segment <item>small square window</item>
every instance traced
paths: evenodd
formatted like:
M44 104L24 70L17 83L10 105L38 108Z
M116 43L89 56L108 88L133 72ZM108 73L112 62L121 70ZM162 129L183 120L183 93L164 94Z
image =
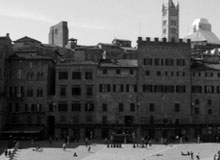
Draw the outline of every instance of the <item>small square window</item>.
M116 74L121 74L121 70L120 69L116 69Z

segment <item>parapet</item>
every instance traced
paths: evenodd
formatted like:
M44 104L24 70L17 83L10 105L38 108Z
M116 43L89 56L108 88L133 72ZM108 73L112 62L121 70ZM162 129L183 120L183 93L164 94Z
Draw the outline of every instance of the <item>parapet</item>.
M169 41L167 38L160 38L156 37L152 38L150 37L146 37L145 39L141 37L138 37L138 41L137 42L138 44L143 43L155 43L170 44L189 44L189 45L191 44L191 40L189 39L179 39L177 40L173 39Z

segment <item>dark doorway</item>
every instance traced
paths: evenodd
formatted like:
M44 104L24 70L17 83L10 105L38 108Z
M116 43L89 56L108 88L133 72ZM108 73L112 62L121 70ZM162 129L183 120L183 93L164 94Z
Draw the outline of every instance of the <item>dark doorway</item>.
M133 116L124 116L124 124L127 125L132 125L133 123Z
M106 128L102 128L102 138L105 139L103 138L108 138L109 134L109 130Z
M55 117L53 116L48 116L47 124L48 128L48 135L50 136L54 136L55 132Z
M90 138L88 139L93 139L94 137L94 129L90 128L85 128L85 137Z

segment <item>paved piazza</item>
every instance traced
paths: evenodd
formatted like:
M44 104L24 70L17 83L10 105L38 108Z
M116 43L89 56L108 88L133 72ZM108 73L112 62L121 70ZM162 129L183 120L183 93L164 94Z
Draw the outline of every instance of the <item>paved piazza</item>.
M213 156L220 150L220 143L190 143L186 144L154 145L154 143L151 147L145 148L133 148L132 144L123 144L121 148L107 148L107 146L103 144L92 144L90 153L87 148L83 144L73 147L69 148L67 147L66 151L63 151L62 147L43 147L43 151L39 152L33 151L32 147L18 150L15 155L14 160L74 160L132 160L191 160L190 156L182 156L181 151L185 153L188 151L194 152L194 160L196 160L195 155L199 152L201 160L213 160ZM0 160L4 160L8 159L3 154L0 156ZM78 157L73 156L74 152L77 152Z

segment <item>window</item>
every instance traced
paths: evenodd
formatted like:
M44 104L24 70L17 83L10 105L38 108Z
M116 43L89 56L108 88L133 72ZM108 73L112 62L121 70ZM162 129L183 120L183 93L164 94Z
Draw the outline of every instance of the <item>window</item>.
M34 89L31 88L27 89L27 97L33 97L33 90Z
M107 116L102 116L102 123L105 124L107 123Z
M121 70L120 69L116 69L116 74L121 74Z
M36 104L36 110L37 112L41 112L42 108L42 104Z
M199 114L199 109L200 108L196 107L194 109L194 114Z
M124 104L123 103L119 103L119 112L123 112L124 110Z
M154 85L154 92L163 92L163 85Z
M104 103L103 102L102 107L103 112L107 112L107 105L108 104Z
M220 77L220 73L217 73L217 76Z
M73 86L72 89L72 95L77 96L81 95L81 89L79 85L75 85L77 86Z
M72 102L72 111L81 111L81 106L80 102L76 101L78 102Z
M135 112L135 104L134 103L130 103L130 112Z
M107 74L107 69L103 69L102 72L102 74Z
M87 86L86 87L86 95L88 96L92 96L93 94L93 86L89 86L91 85Z
M149 106L149 110L150 112L154 112L155 111L155 107L154 103L150 103Z
M167 21L165 20L163 20L163 25L164 27L167 23Z
M146 72L145 70L145 75L148 76L150 76L150 71L148 69Z
M212 100L210 99L208 99L207 102L208 105L212 105Z
M171 28L171 32L172 34L176 34L176 28Z
M111 85L109 84L100 84L99 87L99 91L102 92L110 92L111 90Z
M137 85L129 84L127 84L126 87L126 92L137 92Z
M93 79L93 75L92 72L85 72L85 79L88 80L92 80Z
M16 103L15 106L15 112L19 112L19 103Z
M153 85L143 85L143 92L153 92Z
M75 80L80 80L81 78L81 72L72 72L72 79Z
M169 93L173 93L174 91L174 86L172 85L165 85L164 88L164 92Z
M206 72L205 75L205 77L213 77L213 73L211 72Z
M124 90L124 85L122 84L114 84L113 87L113 92L123 92Z
M68 78L68 73L66 72L59 72L59 78L58 76L59 80L67 80Z
M60 86L60 95L61 97L66 96L66 86Z
M49 112L54 112L55 110L55 106L56 108L55 103L49 103Z
M90 111L94 111L94 103L92 102L89 102L85 103L85 111L90 112Z
M220 93L220 86L217 86L216 88L216 92L219 93Z
M43 97L43 89L42 88L38 88L37 91L37 97Z
M17 71L17 79L21 79L22 77L22 71L23 70L19 69Z
M146 65L152 65L152 59L150 58L144 58L144 60L143 64Z
M176 93L185 93L186 88L185 90L186 87L183 85L177 85L176 88Z
M211 115L212 113L212 109L208 109L208 114Z
M173 66L174 64L173 59L166 59L165 62L166 65L169 66Z
M166 28L163 29L163 34L166 34Z
M180 112L180 104L179 103L175 103L174 108L175 106L175 112Z
M59 102L58 105L58 111L61 112L67 112L68 106L66 102Z
M157 71L156 74L157 76L161 76L161 71Z
M205 86L205 93L214 93L214 86Z
M129 70L130 75L134 75L134 70L132 69Z
M177 22L176 24L176 20L171 20L171 24L172 26L176 26Z
M176 61L176 65L179 66L185 66L185 60L183 59L177 59Z
M192 86L192 93L202 93L202 86Z
M195 104L198 105L200 104L199 99L195 99Z
M161 65L160 64L160 59L159 58L155 58L155 66Z

